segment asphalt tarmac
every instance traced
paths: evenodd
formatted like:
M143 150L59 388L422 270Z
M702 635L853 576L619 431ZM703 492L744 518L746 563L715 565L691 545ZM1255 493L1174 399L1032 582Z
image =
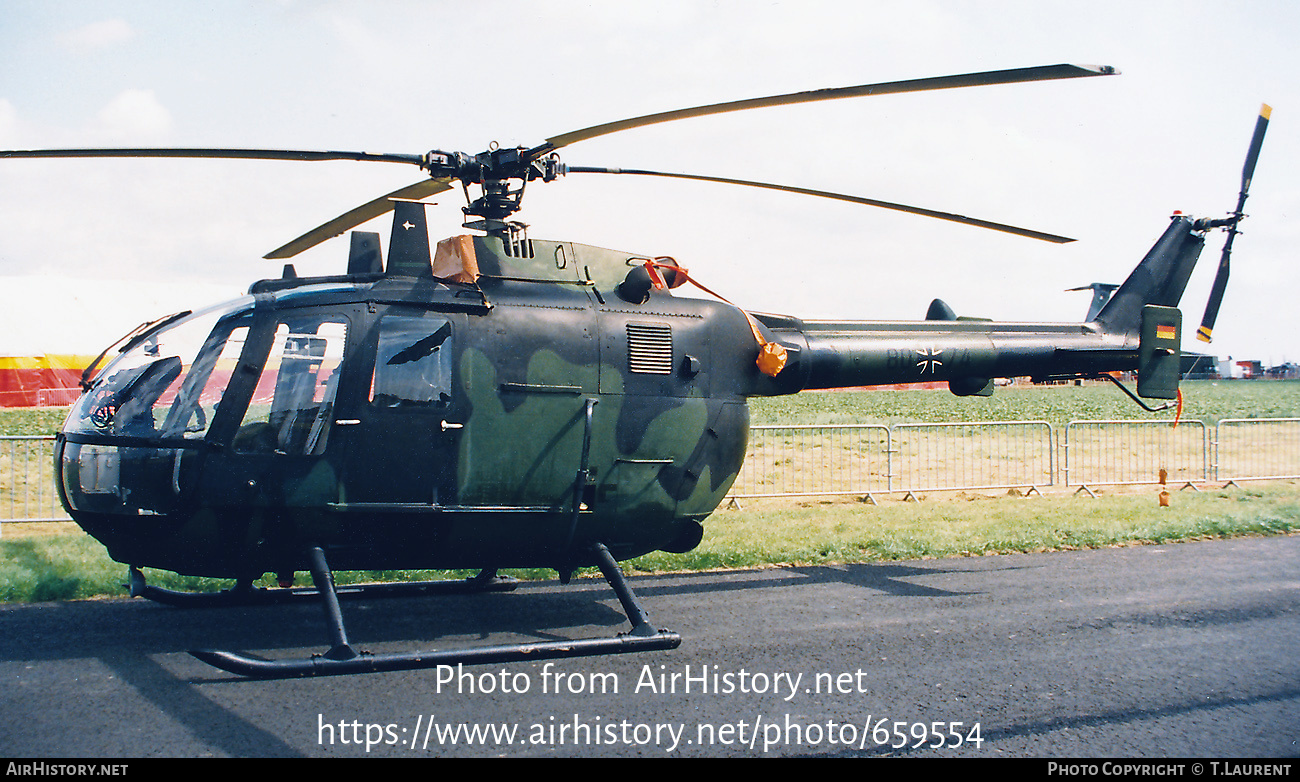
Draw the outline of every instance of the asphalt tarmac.
M1191 758L1296 757L1300 750L1300 536L1006 556L632 578L630 582L656 624L678 631L684 640L676 651L335 677L259 681L239 679L197 661L188 648L226 648L273 659L324 652L327 637L318 605L181 610L136 599L0 606L0 758L579 756L918 756ZM344 602L343 611L354 646L380 652L613 635L629 627L604 580L582 579L568 586L526 583L513 593Z

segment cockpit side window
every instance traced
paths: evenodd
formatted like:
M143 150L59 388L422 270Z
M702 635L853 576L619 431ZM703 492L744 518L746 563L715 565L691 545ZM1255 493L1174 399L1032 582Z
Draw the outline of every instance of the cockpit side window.
M347 337L347 323L337 316L300 316L283 317L275 332L269 354L232 446L238 452L316 455L324 452L332 422L334 406Z

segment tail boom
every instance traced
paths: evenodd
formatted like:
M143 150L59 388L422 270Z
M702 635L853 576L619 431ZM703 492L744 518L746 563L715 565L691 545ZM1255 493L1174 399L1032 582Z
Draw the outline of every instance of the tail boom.
M1204 243L1203 232L1192 219L1176 214L1168 228L1091 323L1024 323L952 318L950 308L936 300L926 321L807 321L781 316L755 315L774 340L786 346L794 359L774 381L756 378L751 395L785 394L798 391L945 380L956 395L991 395L993 379L1027 376L1037 379L1088 377L1114 371L1139 371L1139 394L1157 398L1171 398L1177 391L1181 316L1176 308Z

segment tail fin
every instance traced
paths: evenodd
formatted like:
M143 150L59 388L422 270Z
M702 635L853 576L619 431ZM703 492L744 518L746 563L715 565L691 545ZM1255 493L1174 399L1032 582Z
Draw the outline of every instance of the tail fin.
M1180 214L1175 214L1169 227L1097 315L1095 321L1107 332L1123 334L1137 334L1141 331L1143 319L1143 307L1149 304L1171 307L1177 306L1204 245L1204 234L1196 230L1192 220Z

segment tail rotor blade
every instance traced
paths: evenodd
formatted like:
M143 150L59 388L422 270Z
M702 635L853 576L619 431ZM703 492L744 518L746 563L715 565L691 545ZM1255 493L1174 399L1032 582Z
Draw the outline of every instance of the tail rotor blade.
M1225 246L1203 318L1202 323L1197 331L1197 339L1208 344L1212 341L1212 332L1218 313L1229 276L1230 243L1232 234L1230 233L1228 242Z
M1202 322L1197 331L1197 338L1201 341L1208 343L1212 341L1212 331L1215 324L1230 273L1230 258L1233 240L1239 232L1237 226L1244 215L1243 210L1271 113L1271 107L1267 104L1262 104L1243 169L1241 190L1235 211L1226 222L1228 234Z
M1241 194L1240 198L1243 202L1249 189L1271 113L1271 107L1267 104L1263 104L1261 108L1243 170Z

